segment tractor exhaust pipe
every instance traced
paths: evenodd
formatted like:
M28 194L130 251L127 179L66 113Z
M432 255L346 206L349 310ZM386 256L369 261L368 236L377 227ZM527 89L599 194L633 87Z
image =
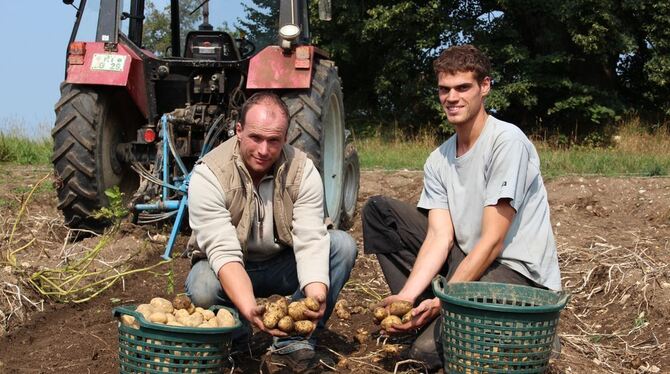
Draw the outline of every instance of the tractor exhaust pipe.
M279 11L279 44L285 49L290 49L292 44L298 44L309 43L309 27L307 3L306 0L281 0Z
M181 43L180 33L179 12L179 0L170 0L171 20L170 26L171 32L171 53L173 57L181 57L180 45Z

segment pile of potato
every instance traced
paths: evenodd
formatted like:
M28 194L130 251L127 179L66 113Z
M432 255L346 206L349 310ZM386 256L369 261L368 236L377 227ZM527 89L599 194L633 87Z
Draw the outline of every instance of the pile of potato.
M278 329L287 333L295 333L299 335L307 335L313 331L315 327L314 323L304 315L305 311L310 310L315 312L319 310L320 304L316 299L309 297L289 303L284 296L274 295L270 297L265 305L265 311L262 318L264 326L269 329Z
M223 308L218 310L216 314L213 311L194 306L186 295L179 295L171 302L166 299L158 297L152 299L149 304L140 304L136 309L147 321L172 326L208 328L216 328L233 327L236 323L235 319L229 311ZM132 315L122 315L120 319L122 324L135 328L139 328L139 324Z
M373 312L374 318L374 322L381 325L382 329L387 330L394 325L399 325L411 321L412 317L411 311L413 307L412 303L405 301L393 301L388 307L388 309L384 307L376 307Z

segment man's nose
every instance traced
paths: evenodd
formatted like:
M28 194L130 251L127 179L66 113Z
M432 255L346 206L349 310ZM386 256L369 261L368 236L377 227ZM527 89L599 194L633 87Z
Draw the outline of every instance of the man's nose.
M446 96L446 100L449 101L457 101L459 100L458 93L455 89L451 89L447 92Z
M257 151L258 149L259 154L263 154L263 155L267 154L268 150L268 142L266 141L261 141L258 145Z

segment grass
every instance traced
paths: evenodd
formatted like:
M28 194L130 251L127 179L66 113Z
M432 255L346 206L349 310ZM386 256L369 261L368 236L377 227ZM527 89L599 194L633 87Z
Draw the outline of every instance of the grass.
M648 130L635 119L620 125L610 138L604 139L596 146L589 145L555 146L556 142L549 139L533 140L540 157L543 176L548 178L566 175L638 176L666 176L670 174L670 127L662 126ZM385 133L378 129L372 134L355 139L360 159L361 167L365 169L373 169L396 170L401 169L422 170L426 157L441 143L436 134L420 130L420 135L409 139L400 135L395 130Z
M9 123L3 123L0 127L0 162L6 162L20 164L45 164L49 163L53 149L51 138L46 136L35 137L31 137L26 134L20 121Z
M650 130L637 120L633 119L619 125L612 135L598 135L597 146L576 145L566 146L564 142L560 145L553 139L539 139L534 142L540 156L542 172L546 178L568 175L637 176L670 176L670 126L666 125L656 127ZM416 131L418 135L406 136L396 126L387 131L381 126L367 128L354 137L362 169L407 170L422 170L424 163L428 156L441 142L443 137L432 129L423 129ZM0 130L0 161L19 164L49 164L52 151L52 143L49 137L31 138L27 136L15 125L8 130Z

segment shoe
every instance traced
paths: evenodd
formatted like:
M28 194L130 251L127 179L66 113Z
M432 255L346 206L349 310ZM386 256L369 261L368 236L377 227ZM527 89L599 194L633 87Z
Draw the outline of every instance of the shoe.
M264 365L268 373L299 373L303 374L318 373L323 373L331 370L327 366L333 367L335 363L330 358L316 352L312 349L301 349L285 354L269 353L264 360Z

